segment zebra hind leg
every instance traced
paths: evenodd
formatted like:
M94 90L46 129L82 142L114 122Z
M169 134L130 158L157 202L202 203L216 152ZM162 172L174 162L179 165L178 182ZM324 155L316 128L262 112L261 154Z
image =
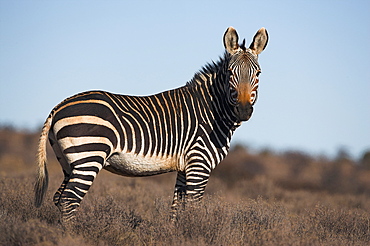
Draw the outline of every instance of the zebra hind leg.
M61 195L63 192L69 179L69 175L66 175L66 173L65 173L65 177L61 185L54 195L53 200L54 204L59 208L59 210L63 209L61 207L60 198L61 200Z
M65 155L63 154L59 145L55 139L55 135L53 134L49 134L49 140L52 147L55 153L56 157L62 168L63 169L64 179L61 185L56 192L53 198L53 200L54 204L58 207L61 212L62 209L60 199L61 199L61 195L63 192L70 178L71 169L70 165L67 160Z
M66 182L63 182L61 186L57 192L55 196L56 200L59 195L59 201L58 206L60 207L62 214L62 223L67 222L74 217L75 210L79 207L81 202L83 198L86 194L91 186L96 176L101 169L104 162L104 158L100 156L91 156L93 157L88 157L77 160L71 163L72 170L71 174Z

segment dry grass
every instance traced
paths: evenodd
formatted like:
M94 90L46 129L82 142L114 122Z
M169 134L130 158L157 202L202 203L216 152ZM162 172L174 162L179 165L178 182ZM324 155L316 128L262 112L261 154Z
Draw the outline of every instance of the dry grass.
M370 245L370 174L368 169L348 159L329 160L321 158L315 158L299 152L291 152L277 154L267 151L253 154L241 147L235 148L224 162L214 171L202 202L179 213L177 222L170 222L170 207L175 179L175 173L145 178L126 178L102 171L81 205L75 222L66 228L58 222L60 214L52 202L52 196L62 180L61 170L53 156L49 155L50 184L46 199L40 210L33 207L33 185L35 174L34 152L36 148L37 134L29 133L22 133L3 128L0 132L0 245L7 245Z

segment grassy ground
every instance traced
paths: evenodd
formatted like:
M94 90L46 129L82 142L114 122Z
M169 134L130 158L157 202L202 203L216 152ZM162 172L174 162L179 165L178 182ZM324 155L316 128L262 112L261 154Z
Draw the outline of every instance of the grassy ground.
M236 147L227 158L212 174L204 199L201 203L180 213L176 222L170 221L170 209L175 179L175 173L145 178L127 178L102 171L82 203L75 222L66 229L58 222L60 214L52 202L52 197L62 180L61 169L51 153L49 157L50 182L46 200L40 209L33 207L33 185L36 173L34 159L38 134L30 133L21 133L10 129L1 129L0 137L0 245L370 245L370 172L365 164L357 163L345 158L331 160L310 156L300 152L287 152L278 154L267 151L251 153L242 147Z

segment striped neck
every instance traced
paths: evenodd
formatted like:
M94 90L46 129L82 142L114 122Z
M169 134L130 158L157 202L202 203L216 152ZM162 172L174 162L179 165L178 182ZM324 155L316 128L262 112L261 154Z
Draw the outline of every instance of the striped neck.
M197 97L203 101L207 104L214 115L214 120L218 121L222 121L228 126L235 129L237 127L241 124L234 112L234 109L227 99L228 95L226 89L228 85L229 76L228 70L229 64L231 57L226 51L224 56L220 58L218 62L214 62L210 63L205 66L198 72L194 76L191 81L187 83L185 87L192 91L192 94Z
M195 74L194 78L183 87L188 90L199 102L199 103L204 109L200 111L207 116L201 118L204 127L210 127L213 129L207 132L209 133L211 141L215 144L215 146L221 150L220 154L224 157L227 153L232 136L234 132L241 124L234 112L234 109L227 99L228 95L226 91L228 80L230 75L228 73L228 66L230 59L230 57L226 52L224 56L218 62L206 65L202 70Z

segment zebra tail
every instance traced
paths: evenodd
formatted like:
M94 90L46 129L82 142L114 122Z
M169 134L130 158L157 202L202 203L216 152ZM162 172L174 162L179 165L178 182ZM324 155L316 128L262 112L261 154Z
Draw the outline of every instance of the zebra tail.
M38 170L38 174L34 189L35 193L35 205L36 207L40 207L42 203L46 193L48 186L48 173L46 163L47 162L46 143L48 138L48 134L51 126L51 122L53 117L52 114L50 114L43 126L41 136L40 134L38 149L37 158Z

